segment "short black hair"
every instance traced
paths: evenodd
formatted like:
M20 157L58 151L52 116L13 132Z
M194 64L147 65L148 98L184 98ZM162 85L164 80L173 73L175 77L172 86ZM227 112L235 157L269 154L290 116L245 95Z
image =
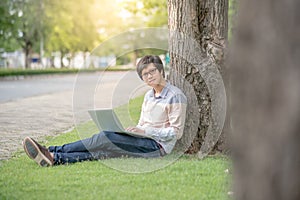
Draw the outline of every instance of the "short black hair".
M150 64L153 63L155 67L159 70L160 73L162 73L164 79L165 77L165 72L163 66L163 64L159 56L151 55L147 55L143 57L142 57L137 64L137 68L136 69L139 76L143 81L142 75L142 71Z

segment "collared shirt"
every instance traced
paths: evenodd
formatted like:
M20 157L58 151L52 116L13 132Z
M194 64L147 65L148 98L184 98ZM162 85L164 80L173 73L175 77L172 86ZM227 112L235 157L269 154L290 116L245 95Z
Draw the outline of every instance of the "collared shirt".
M186 97L180 89L168 83L167 83L158 97L155 97L155 93L154 88L147 92L144 98L140 119L137 127L145 130L145 135L150 136L163 147L166 153L170 153L174 147L178 139L180 139L183 133L184 126L186 113L187 101Z

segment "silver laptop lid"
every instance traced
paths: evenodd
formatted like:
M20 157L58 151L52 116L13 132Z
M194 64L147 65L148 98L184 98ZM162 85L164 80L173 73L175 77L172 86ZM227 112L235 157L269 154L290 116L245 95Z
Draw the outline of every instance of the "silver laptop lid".
M123 132L124 130L124 129L120 121L115 113L113 109L107 108L109 109L102 109L92 110L88 110L89 113L93 120L97 126L99 130L111 131L118 132Z

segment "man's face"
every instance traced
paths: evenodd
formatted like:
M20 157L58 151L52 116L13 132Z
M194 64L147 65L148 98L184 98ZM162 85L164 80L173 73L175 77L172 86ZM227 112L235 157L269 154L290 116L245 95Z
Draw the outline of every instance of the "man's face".
M147 67L142 70L142 78L145 83L150 86L153 87L162 83L163 79L164 79L162 74L159 71L154 65L153 63L152 63L147 66Z

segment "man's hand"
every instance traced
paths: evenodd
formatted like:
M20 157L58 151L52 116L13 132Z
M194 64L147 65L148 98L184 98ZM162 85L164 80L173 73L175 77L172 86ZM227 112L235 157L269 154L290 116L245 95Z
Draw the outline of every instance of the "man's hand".
M138 133L145 134L145 131L136 127L129 127L125 129L127 130L125 131Z

